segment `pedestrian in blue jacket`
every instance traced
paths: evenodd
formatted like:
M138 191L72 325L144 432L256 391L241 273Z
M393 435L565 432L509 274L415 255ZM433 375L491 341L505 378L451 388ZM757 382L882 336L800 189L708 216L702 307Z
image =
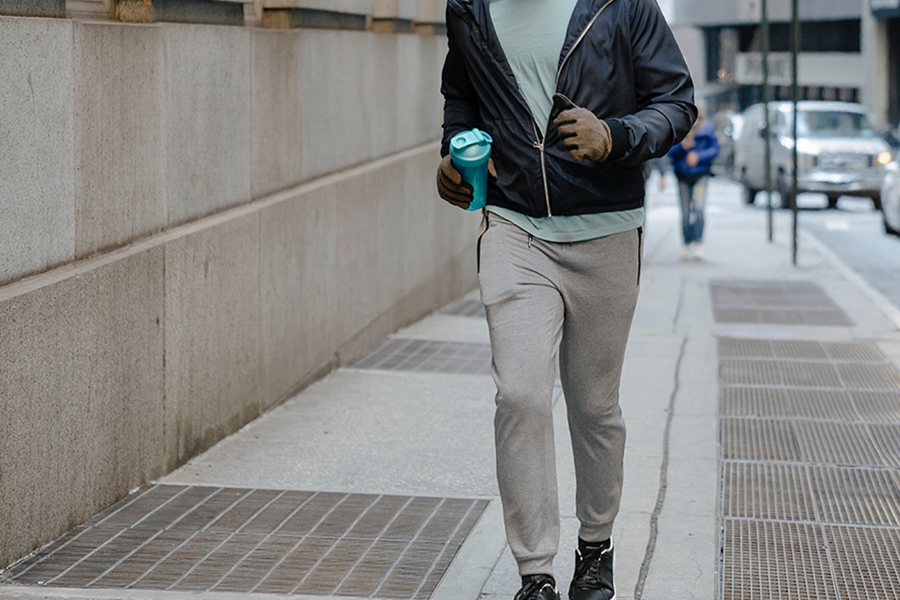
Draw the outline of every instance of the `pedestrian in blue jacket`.
M437 176L438 193L447 202L466 209L472 201L472 187L462 181L448 154L450 141L457 134L476 127L493 137L486 205L476 251L480 289L488 321L496 387L495 438L498 482L507 537L523 583L514 600L559 600L552 564L558 549L560 525L552 412L557 356L568 415L576 474L576 514L580 522L575 571L569 589L570 600L611 600L614 596L612 531L622 492L625 428L618 399L625 350L640 285L644 191L643 162L663 155L688 132L696 116L691 78L681 52L655 0L447 0L448 51L442 74L444 112L442 157Z
M693 259L698 260L703 258L702 239L704 227L704 208L708 182L713 162L719 153L719 145L714 126L706 121L701 111L695 124L682 142L676 145L667 154L672 160L674 172L678 180L684 244L681 257L685 260Z

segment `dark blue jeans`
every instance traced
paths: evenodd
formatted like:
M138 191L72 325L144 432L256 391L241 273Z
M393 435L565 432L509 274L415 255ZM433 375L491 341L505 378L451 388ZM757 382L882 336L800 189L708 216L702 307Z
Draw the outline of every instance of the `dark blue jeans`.
M683 236L685 245L701 240L704 227L704 208L709 175L704 175L697 178L679 178L679 192L682 221Z

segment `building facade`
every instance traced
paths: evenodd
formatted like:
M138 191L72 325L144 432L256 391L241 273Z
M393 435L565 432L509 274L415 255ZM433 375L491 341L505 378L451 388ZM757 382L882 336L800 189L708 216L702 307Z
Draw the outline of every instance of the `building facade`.
M798 58L798 77L801 99L860 101L871 109L877 127L898 123L898 35L900 31L900 0L799 0L800 28L800 54ZM693 28L696 41L685 49L696 82L698 99L710 112L727 108L739 110L762 100L762 29L760 25L762 0L674 0L669 15L674 28L686 39L692 37L686 32ZM769 72L773 99L791 99L791 0L768 0L770 27L770 45Z

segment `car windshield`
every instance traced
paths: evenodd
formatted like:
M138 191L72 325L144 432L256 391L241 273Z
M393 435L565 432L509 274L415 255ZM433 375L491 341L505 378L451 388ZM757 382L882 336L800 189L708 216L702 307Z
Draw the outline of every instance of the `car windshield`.
M862 113L834 110L835 111L814 110L799 111L798 118L798 136L812 138L870 138L875 136L874 130L866 115Z

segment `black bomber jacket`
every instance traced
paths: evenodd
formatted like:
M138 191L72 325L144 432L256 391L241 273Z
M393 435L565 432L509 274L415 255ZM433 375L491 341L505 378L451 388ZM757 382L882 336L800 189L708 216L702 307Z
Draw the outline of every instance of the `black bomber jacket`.
M535 217L596 213L634 209L643 205L644 188L641 164L648 159L662 156L687 134L698 113L693 101L693 85L685 61L655 0L577 0L560 58L556 92L606 121L613 137L610 157L605 162L575 161L569 156L552 122L561 110L556 101L548 123L536 123L504 55L489 14L489 0L448 0L447 21L449 49L443 69L441 90L445 99L442 156L449 152L449 141L456 133L476 127L493 136L492 155L499 177L489 182L488 203Z

